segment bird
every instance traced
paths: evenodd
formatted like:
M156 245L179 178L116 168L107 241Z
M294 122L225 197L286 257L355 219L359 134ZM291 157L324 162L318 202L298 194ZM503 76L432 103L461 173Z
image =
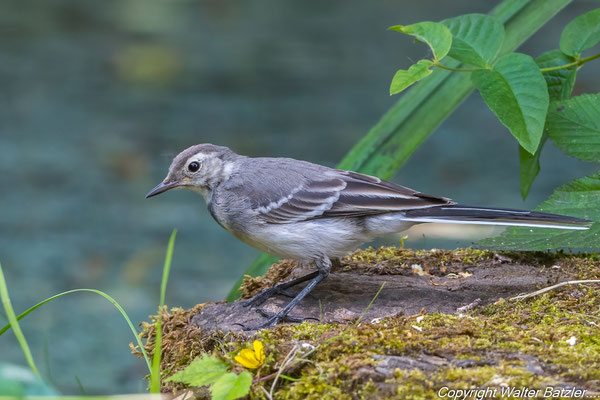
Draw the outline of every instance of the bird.
M255 310L265 317L265 322L254 326L240 324L245 331L271 327L281 322L297 322L303 319L287 315L316 285L328 276L333 263L362 245L380 236L404 231L415 224L435 222L440 223L502 225L581 230L589 229L592 221L566 216L512 209L464 206L447 198L427 194L369 175L351 171L336 169L290 158L249 157L238 154L226 147L209 144L198 144L185 149L174 158L164 179L145 196L149 198L172 189L189 189L202 195L212 216L219 225L246 244L274 256L292 259L313 265L316 270L304 276L267 288L243 304L248 307L257 307L274 295L286 292L288 288L306 282L306 286L285 306L278 312L269 314L259 308Z

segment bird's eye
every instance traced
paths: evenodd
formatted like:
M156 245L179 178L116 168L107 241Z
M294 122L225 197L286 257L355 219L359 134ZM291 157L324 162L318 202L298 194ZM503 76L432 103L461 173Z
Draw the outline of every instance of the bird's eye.
M195 162L191 162L188 166L188 170L191 172L194 172L198 171L200 166L199 163L194 161Z

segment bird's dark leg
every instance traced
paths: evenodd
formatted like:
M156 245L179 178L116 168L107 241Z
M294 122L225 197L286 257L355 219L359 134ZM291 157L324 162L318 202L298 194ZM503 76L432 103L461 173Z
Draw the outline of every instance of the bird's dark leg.
M244 330L256 330L270 327L276 325L277 323L286 319L288 313L321 281L328 276L331 268L331 262L327 257L316 261L317 270L316 275L302 290L301 292L276 314L270 317L262 324L255 326L248 326L242 325Z
M298 278L278 284L270 288L265 289L253 297L249 299L242 302L243 307L254 306L259 306L271 297L278 294L282 294L284 290L285 290L296 285L312 279L316 277L320 273L317 271L313 272Z
M320 319L311 317L307 318L299 317L295 317L288 315L281 320L281 322L285 322L300 323L307 319L314 319L316 322ZM256 309L256 312L262 315L262 316L266 318L270 318L274 316L276 314L270 313L262 309Z

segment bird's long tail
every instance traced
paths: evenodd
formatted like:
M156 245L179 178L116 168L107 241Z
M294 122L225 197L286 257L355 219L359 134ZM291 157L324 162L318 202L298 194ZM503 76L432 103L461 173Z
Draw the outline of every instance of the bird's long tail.
M429 222L463 224L505 225L510 226L540 227L547 228L579 230L584 230L589 229L593 222L588 220L567 216L552 214L511 209L495 208L475 207L460 205L447 205L406 211L404 220L418 222Z

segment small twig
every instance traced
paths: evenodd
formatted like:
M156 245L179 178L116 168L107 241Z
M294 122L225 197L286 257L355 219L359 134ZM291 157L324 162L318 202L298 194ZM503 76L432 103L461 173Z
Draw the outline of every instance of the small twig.
M263 390L263 391L269 400L273 400L273 399L270 393L262 386L259 387Z
M577 284L592 283L600 283L600 280L576 280L572 281L567 281L556 284L527 294L521 294L508 299L514 302L514 300L518 301L522 300L542 294L554 289L560 287L567 285Z
M469 304L461 307L459 307L456 310L457 313L464 313L473 309L478 306L481 302L481 300L479 297Z
M272 373L263 377L254 378L253 383L256 383L270 379L274 377L275 377L283 371L281 367L277 370L277 372ZM282 365L285 364L291 352L295 350L297 346L294 346L291 351L287 354L282 363Z
M281 374L287 369L290 362L294 361L294 359L299 349L300 348L296 345L295 345L286 356L283 361L281 366L278 370L272 384L270 392L270 399L272 399L276 384Z

